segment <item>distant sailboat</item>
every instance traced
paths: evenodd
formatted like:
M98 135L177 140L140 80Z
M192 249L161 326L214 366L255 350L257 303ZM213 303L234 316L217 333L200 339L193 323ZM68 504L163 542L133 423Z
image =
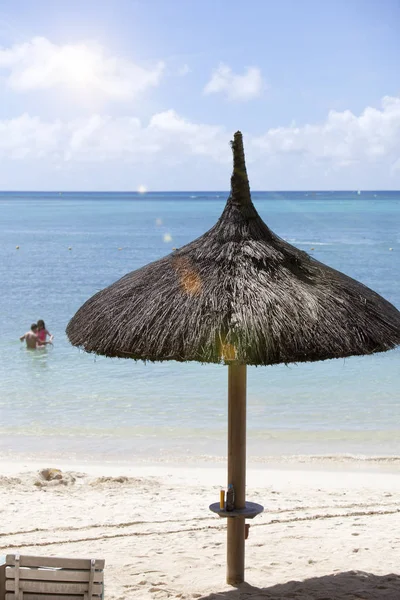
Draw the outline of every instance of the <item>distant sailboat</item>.
M360 189L359 191L358 189L357 194L360 195L361 193Z

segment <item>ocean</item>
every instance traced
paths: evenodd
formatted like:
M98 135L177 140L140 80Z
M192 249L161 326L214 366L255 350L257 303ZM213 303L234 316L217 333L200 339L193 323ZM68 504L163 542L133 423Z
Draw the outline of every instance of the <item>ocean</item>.
M69 345L65 332L66 324L85 300L123 275L171 252L206 232L221 215L228 192L130 193L4 192L0 194L0 323L0 457L51 456L106 461L148 461L223 460L226 455L227 413L227 370L226 366L174 363L151 364L88 355ZM381 354L290 366L252 367L248 368L248 459L261 463L296 456L310 461L322 456L337 460L400 461L400 349ZM276 234L323 262L368 285L400 309L400 192L252 192L253 201L262 218ZM44 319L48 329L54 336L54 346L31 352L18 339L37 319Z

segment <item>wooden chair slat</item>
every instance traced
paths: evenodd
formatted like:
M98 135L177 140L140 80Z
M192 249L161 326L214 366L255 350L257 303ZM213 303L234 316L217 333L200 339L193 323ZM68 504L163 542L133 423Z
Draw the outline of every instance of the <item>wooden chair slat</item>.
M78 570L78 571L56 568L58 569L41 567L37 568L27 568L23 567L18 570L19 572L19 580L31 580L75 582L89 582L90 575L90 571L84 570ZM6 566L6 579L15 579L17 569L12 566ZM103 571L94 571L93 578L94 583L99 583L103 582Z
M30 592L46 594L69 594L82 595L88 591L88 583L65 583L59 582L20 580L19 583L19 589L23 591L25 596L25 592ZM16 589L15 584L15 580L9 578L6 582L6 591L13 591ZM101 594L103 588L102 584L93 584L92 589L92 594Z
M49 557L40 557L36 556L20 555L20 567L48 567L81 570L86 570L90 571L91 565L91 559L77 559L71 558ZM103 559L95 559L95 570L104 570L105 560ZM15 565L16 560L15 555L6 555L6 565Z
M42 594L36 594L24 593L23 598L25 600L82 600L82 595L67 595L61 594L63 595L46 594L45 598ZM15 596L14 592L7 592L5 596L5 600L15 600ZM101 600L101 596L93 595L91 600Z

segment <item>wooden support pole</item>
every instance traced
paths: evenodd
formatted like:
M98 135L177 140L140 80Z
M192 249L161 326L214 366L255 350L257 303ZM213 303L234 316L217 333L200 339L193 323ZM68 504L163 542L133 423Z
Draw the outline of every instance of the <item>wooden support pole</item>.
M228 365L228 484L233 484L235 495L235 508L240 509L245 507L246 467L246 365L233 362ZM227 583L231 585L237 585L244 582L245 545L245 519L241 517L227 517Z

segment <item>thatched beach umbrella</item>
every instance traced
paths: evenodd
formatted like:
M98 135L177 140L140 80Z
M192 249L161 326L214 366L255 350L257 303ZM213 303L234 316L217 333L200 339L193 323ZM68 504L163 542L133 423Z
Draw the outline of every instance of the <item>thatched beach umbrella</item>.
M252 203L246 170L241 132L237 132L232 143L234 163L230 194L223 212L215 226L199 238L165 257L126 275L88 300L77 312L68 325L67 334L72 344L99 355L154 361L173 360L228 364L228 482L233 484L235 492L235 509L228 517L228 583L237 584L244 580L244 519L263 509L245 501L246 441L246 366L313 361L386 351L400 343L400 314L396 308L373 291L349 277L321 263L276 236L263 222Z

